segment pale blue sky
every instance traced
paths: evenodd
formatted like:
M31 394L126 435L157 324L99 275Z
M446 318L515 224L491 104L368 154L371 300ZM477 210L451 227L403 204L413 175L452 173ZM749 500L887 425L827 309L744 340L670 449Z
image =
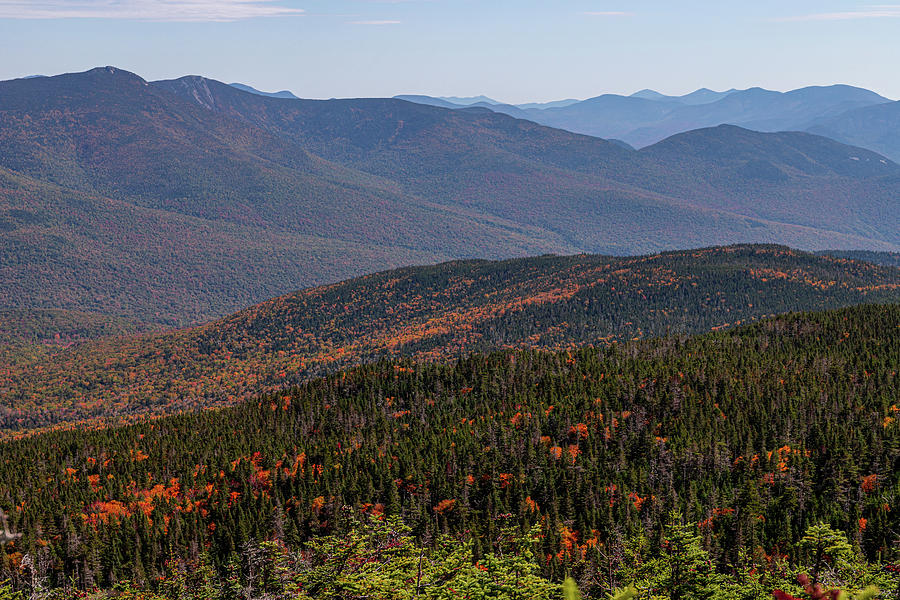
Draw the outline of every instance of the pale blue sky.
M630 93L647 86L665 93L684 93L702 86L718 89L758 86L783 90L809 85L843 83L867 87L894 99L900 96L900 6L829 0L685 1L493 0L0 0L0 79L83 70L100 65L116 65L153 80L197 73L228 82L239 81L268 91L286 89L310 98L381 96L409 93L440 95L487 95L503 101L519 102L588 97L606 93Z

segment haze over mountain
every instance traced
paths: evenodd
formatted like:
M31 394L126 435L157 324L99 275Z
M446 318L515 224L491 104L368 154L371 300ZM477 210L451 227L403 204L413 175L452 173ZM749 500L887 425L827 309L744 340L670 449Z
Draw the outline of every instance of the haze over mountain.
M634 97L660 101L678 102L682 104L691 105L705 104L714 102L723 98L739 90L733 89L720 92L714 91L707 88L701 88L690 93L680 96L665 95L651 89L645 89L634 93L629 97Z
M832 117L821 119L807 129L812 133L827 136L842 142L868 148L896 161L900 160L900 102L892 102L855 109Z
M100 68L84 73L0 83L0 308L90 310L155 323L182 324L206 320L278 294L389 267L459 258L500 258L551 253L599 252L619 255L747 241L784 243L808 249L900 250L900 211L896 210L900 167L880 156L809 134L760 134L736 128L716 128L688 134L638 153L619 144L522 121L478 107L454 111L392 99L313 101L269 98L199 77L151 83L117 68Z
M452 102L442 98L438 98L424 95L399 95L394 97L394 99L402 100L430 106L452 109L467 108L467 105L459 104Z
M517 105L520 109L529 109L533 108L540 109L558 107L565 107L580 102L578 99L567 99L540 103L528 103Z
M443 96L438 98L457 105L471 105L484 103L489 104L500 104L502 103L484 95L480 95L478 96L469 97Z
M418 94L395 95L394 98L441 106L448 108L453 108L477 105L495 105L507 108L534 109L561 108L584 101L576 99L568 99L544 102L535 102L516 104L504 103L483 95L469 97L443 96L436 97ZM734 89L718 92L703 87L690 93L679 96L666 95L651 89L644 89L630 95L629 97L660 101L675 102L687 105L707 104L721 99L739 90Z
M482 104L486 108L553 127L603 138L618 138L639 149L680 132L723 124L730 124L764 132L803 130L849 111L885 104L891 101L871 91L844 85L809 87L782 93L758 88L717 92L704 88L682 96L666 96L648 88L627 96L608 94L559 106ZM879 147L869 141L868 135L850 136L854 124L848 124L844 134L829 135L829 129L824 125L814 132L876 151L886 150L896 156L896 150L887 141ZM427 97L404 97L412 101L431 102Z
M730 124L765 132L803 130L816 120L841 113L855 108L883 103L889 100L870 91L848 86L836 85L824 87L807 87L784 93L755 88L732 93L715 102L678 108L656 123L649 123L626 134L623 139L640 148L680 132L722 124Z
M293 93L287 90L284 90L276 92L264 92L247 85L239 83L231 83L230 85L238 89L258 95L269 97L279 98L298 99Z
M419 94L400 94L392 97L398 99L447 108L457 108L477 106L500 106L506 109L541 109L568 106L581 101L576 99L569 99L545 102L535 102L516 105L500 102L483 95L471 97L437 97Z

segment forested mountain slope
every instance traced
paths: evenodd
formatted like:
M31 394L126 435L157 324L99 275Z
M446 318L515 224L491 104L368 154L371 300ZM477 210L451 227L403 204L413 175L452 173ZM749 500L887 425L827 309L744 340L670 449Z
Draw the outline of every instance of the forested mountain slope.
M82 74L0 83L0 240L5 250L1 256L3 306L91 310L176 325L210 319L279 293L394 266L437 262L472 252L494 257L578 250L548 233L489 218L472 216L398 193L396 184L325 161L278 136L220 116L154 88L136 76L114 69L99 69ZM83 273L77 282L68 280L73 272Z
M263 299L312 283L324 283L383 268L387 264L398 266L447 260L449 255L369 243L363 244L295 233L277 226L263 228L188 216L76 191L32 179L0 168L0 307L23 309L58 309L93 312L171 326L211 320Z
M6 433L97 417L127 417L137 414L168 412L233 402L319 374L381 358L405 356L421 360L449 360L473 351L521 347L556 349L674 333L697 333L730 326L789 311L834 308L856 304L900 300L900 270L856 261L816 256L776 246L736 246L627 258L599 256L542 257L498 262L466 261L390 271L280 297L207 325L170 333L106 339L65 349L34 363L24 358L6 367L2 382L2 428Z
M16 370L21 365L33 366L47 360L59 350L92 340L114 336L131 336L159 329L153 325L101 314L53 309L0 309L0 364L6 369Z
M640 151L641 156L652 164L663 165L671 175L664 180L648 181L645 186L690 199L695 206L728 210L763 220L837 230L862 237L873 235L891 237L891 231L900 231L900 196L893 186L900 178L891 162L878 154L859 148L852 149L832 140L799 132L759 133L728 125L679 134ZM808 185L817 180L821 185Z
M547 573L556 577L584 568L602 578L624 560L649 561L664 547L662 526L674 508L699 529L715 570L767 573L800 556L798 542L808 526L823 520L842 530L867 557L892 560L900 511L895 498L900 480L900 377L900 307L891 305L782 316L746 327L689 338L678 336L563 352L508 351L437 365L394 360L347 371L231 408L153 420L125 428L57 432L3 444L0 477L7 492L0 502L23 539L6 547L1 569L8 569L18 551L47 555L47 571L58 584L71 575L79 586L108 585L123 579L153 580L170 560L195 560L204 549L221 568L252 540L277 539L295 550L319 534L344 531L359 513L401 515L425 543L441 532L475 542L478 555L492 548L504 523L541 528L537 555Z
M827 136L845 143L866 147L878 152L895 161L900 160L900 101L859 108L828 118L822 119L811 125L807 130L813 133Z
M842 237L841 246L867 244L866 239L900 244L897 202L900 167L875 153L842 145L830 139L796 133L762 134L735 127L718 127L684 134L638 153L605 141L548 128L484 110L449 111L385 99L286 102L246 95L217 82L195 77L153 83L223 114L242 120L297 142L328 159L399 182L409 192L442 203L553 231L584 251L619 254L652 251L673 246L692 247L735 241L779 241L808 249L836 234Z
M899 165L856 149L811 136L802 137L803 154L816 170L796 169L784 160L800 143L790 135L772 136L717 129L640 154L615 143L550 128L477 108L455 111L390 99L311 101L264 97L198 77L154 83L112 67L61 76L0 82L0 307L92 311L165 325L198 323L282 293L387 268L459 258L497 258L582 251L627 254L748 241L785 243L804 248L900 249L895 202L900 184ZM738 142L742 150L726 165L703 153ZM829 210L811 210L811 198Z
M832 250L819 252L818 254L823 255L825 254L836 257L862 261L889 266L900 267L900 253L888 252L856 251L848 250L849 251Z

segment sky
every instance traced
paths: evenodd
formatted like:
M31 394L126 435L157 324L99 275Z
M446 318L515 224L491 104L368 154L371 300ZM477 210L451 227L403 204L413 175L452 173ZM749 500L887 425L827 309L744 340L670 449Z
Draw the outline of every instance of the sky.
M866 87L893 99L900 99L900 4L823 0L691 1L647 0L0 0L0 79L78 71L109 65L132 71L150 81L199 74L226 82L241 82L266 91L287 89L305 98L381 97L412 93L446 96L486 95L510 103L591 97L606 93L631 93L647 87L668 94L682 94L704 86L717 90L758 86L777 90L840 83Z

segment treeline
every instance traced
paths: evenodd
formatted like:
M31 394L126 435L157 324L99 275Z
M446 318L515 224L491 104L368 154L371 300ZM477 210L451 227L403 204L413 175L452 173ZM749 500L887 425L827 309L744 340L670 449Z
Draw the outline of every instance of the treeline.
M477 355L449 364L382 362L343 372L230 408L151 420L128 427L94 431L61 431L2 445L0 503L24 538L6 546L1 577L21 578L25 557L43 557L44 575L52 585L109 586L121 580L150 581L164 573L167 561L197 562L204 554L212 567L223 571L245 545L271 539L295 550L309 548L319 536L346 532L356 517L400 515L419 542L429 547L443 534L470 542L475 561L493 551L504 524L540 531L534 554L544 576L557 581L569 572L603 587L635 551L643 563L659 554L673 510L696 531L713 573L777 570L811 560L800 542L810 526L822 521L843 532L853 550L872 561L896 561L900 479L900 306L892 304L780 317L747 327L690 338L678 336L553 353L533 350Z
M900 267L900 253L894 252L884 252L857 250L829 250L816 253L820 255L827 255L835 257L867 262L889 266Z

